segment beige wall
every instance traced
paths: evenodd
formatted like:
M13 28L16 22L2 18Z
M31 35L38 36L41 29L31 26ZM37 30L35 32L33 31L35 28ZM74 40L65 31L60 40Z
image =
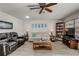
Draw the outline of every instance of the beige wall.
M31 32L50 32L48 33L53 32L55 35L55 27L57 20L44 20L40 19L42 20L26 20L25 23L25 31L28 32L26 31ZM33 23L38 24L47 24L48 26L48 28L46 29L32 29L32 24L35 24Z

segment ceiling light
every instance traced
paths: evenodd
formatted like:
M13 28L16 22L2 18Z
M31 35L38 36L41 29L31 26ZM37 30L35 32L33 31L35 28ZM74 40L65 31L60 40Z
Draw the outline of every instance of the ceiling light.
M29 16L25 16L25 18L29 19L30 17Z

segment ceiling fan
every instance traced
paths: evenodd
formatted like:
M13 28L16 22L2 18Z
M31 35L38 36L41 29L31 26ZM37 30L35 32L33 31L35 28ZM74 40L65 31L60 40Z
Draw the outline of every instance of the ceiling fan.
M44 3L40 3L37 5L28 5L28 8L29 6L31 10L36 9L40 9L39 13L40 15L43 11L44 10L49 11L47 12L52 12L52 10L48 8L48 7L56 5L58 3L47 3L49 4Z

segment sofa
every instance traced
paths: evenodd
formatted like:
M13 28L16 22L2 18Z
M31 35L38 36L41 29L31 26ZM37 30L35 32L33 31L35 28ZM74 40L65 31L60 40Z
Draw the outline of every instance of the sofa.
M18 38L18 34L15 32L9 32L7 33L0 33L0 54L1 56L10 54L11 53L14 51L19 47L24 44L25 41L26 40L22 38Z

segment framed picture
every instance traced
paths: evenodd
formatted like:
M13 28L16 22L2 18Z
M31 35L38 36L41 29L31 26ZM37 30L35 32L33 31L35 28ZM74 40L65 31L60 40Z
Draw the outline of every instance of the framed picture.
M13 29L13 23L8 22L4 21L0 21L0 29Z

